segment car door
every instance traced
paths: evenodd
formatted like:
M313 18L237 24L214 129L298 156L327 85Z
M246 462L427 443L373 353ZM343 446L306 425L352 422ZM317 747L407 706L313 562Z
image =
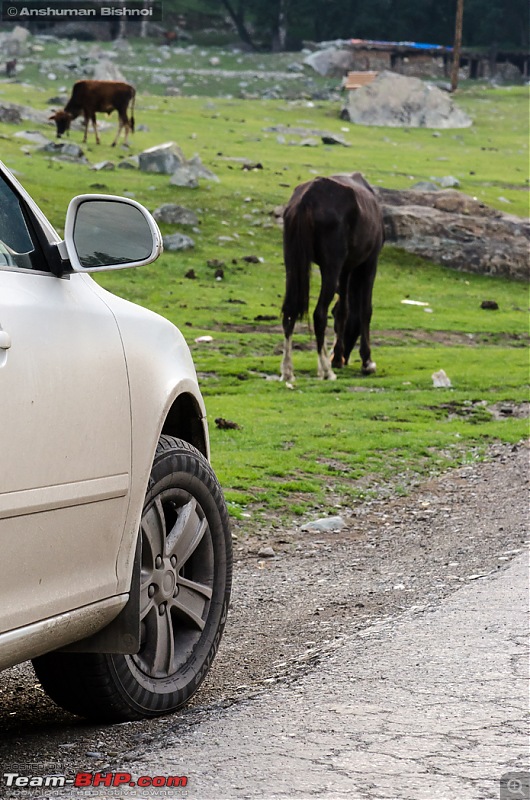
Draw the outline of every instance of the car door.
M130 406L126 366L117 323L87 275L75 274L59 278L50 273L36 219L30 215L24 198L0 175L0 526L2 604L0 608L0 633L112 596L116 590L116 557L123 530L128 500L131 453Z

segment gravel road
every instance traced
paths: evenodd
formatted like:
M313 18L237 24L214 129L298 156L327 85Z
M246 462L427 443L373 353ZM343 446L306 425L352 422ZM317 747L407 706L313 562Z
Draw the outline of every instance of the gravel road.
M497 445L491 448L487 462L470 464L414 488L408 496L366 502L353 509L340 533L307 533L298 528L247 533L242 527L235 530L235 578L231 615L217 660L207 682L187 709L171 717L110 727L89 726L56 708L41 692L29 665L5 671L0 694L0 757L4 773L41 774L133 769L134 763L156 762L160 748L178 748L178 742L213 719L221 717L229 707L291 687L295 691L302 678L312 675L348 640L362 636L365 629L377 622L390 627L405 615L421 614L465 586L500 573L528 546L529 448L526 443L515 446ZM69 790L1 789L3 798L69 798ZM268 558L258 555L264 546L272 547L276 555ZM103 792L101 798L122 796Z

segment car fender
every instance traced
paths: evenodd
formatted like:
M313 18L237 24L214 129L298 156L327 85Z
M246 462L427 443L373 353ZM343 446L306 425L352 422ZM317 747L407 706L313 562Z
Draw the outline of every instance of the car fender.
M158 441L162 432L184 438L199 449L209 459L209 444L205 405L198 385L196 372L189 348L181 332L169 321L155 313L116 296L103 289L88 276L82 278L91 282L95 291L99 294L115 316L121 335L127 366L130 396L131 432L132 437L130 502L122 542L116 563L117 581L117 592L129 590L140 518L152 464Z

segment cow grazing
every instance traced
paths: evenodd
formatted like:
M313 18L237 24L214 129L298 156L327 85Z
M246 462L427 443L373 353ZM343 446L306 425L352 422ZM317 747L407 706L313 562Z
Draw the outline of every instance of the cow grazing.
M83 113L85 128L83 142L87 142L88 123L92 123L98 145L100 140L97 128L96 113L100 112L109 114L114 110L118 111L119 121L118 131L112 146L115 146L122 130L125 130L124 142L126 146L129 132L134 132L134 116L135 88L126 83L115 81L87 80L80 80L74 84L71 96L63 110L55 112L49 119L55 121L58 138L69 129L72 121ZM131 103L131 116L127 114L129 103Z
M17 60L16 58L6 61L5 68L5 73L8 78L14 77L16 74Z

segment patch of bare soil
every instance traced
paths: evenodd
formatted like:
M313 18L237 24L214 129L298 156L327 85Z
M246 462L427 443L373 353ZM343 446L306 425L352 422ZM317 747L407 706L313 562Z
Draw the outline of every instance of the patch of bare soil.
M530 340L530 335L509 333L480 333L476 334L454 331L381 329L371 330L371 338L374 346L395 346L411 344L440 344L448 346L475 346L487 344L496 344L504 346L522 347L527 345ZM225 323L217 325L212 325L212 330L249 334L272 334L283 338L283 330L279 320L278 323L269 325L249 323ZM316 349L315 342L299 344L293 339L293 348L306 349ZM295 335L311 332L306 322L296 326ZM278 343L275 352L281 352L283 345L283 340Z

